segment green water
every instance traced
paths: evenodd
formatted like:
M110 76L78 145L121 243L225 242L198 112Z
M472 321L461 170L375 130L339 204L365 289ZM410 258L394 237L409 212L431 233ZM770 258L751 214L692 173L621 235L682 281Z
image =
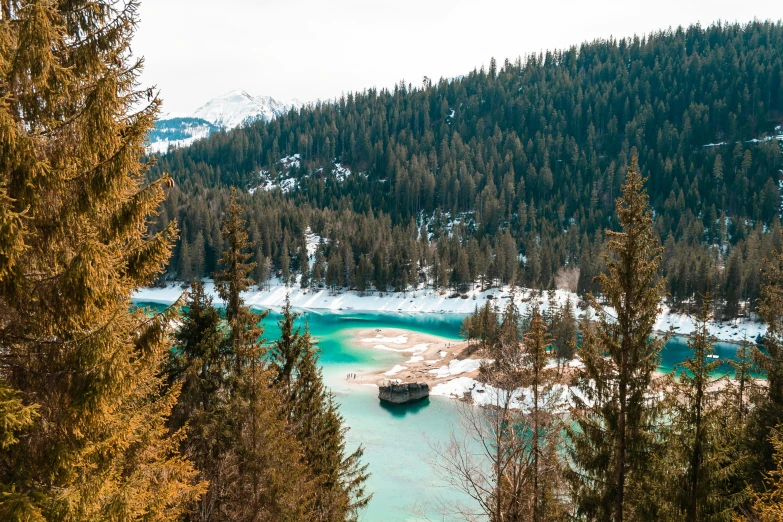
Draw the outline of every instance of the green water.
M369 463L371 475L366 488L375 495L361 519L368 522L383 521L393 522L423 519L416 514L423 511L431 520L441 520L437 508L438 500L448 503L459 502L470 504L470 500L445 485L434 472L429 462L432 444L445 443L456 426L458 402L440 397L435 397L407 406L384 407L377 398L376 387L356 384L346 379L347 374L392 367L403 360L400 354L354 346L349 340L356 328L403 328L457 340L463 316L455 314L429 314L318 312L307 311L299 318L300 325L306 321L321 350L321 363L326 384L330 386L340 404L340 411L349 427L348 442L351 450L361 444L365 449L364 462ZM676 337L668 342L662 353L661 371L669 371L688 354L686 338ZM272 311L265 322L265 337L271 341L280 335L276 324L279 315ZM729 343L717 343L714 350L721 360L733 359L737 346ZM166 306L152 303L136 303L159 310Z
M666 344L661 353L661 363L658 369L663 372L669 372L673 369L675 365L683 361L691 352L687 345L688 338L682 337L672 337ZM736 352L739 347L737 344L722 342L716 342L714 345L714 354L718 356L722 364L718 367L714 373L718 375L725 374L733 375L733 370L727 361L736 359Z

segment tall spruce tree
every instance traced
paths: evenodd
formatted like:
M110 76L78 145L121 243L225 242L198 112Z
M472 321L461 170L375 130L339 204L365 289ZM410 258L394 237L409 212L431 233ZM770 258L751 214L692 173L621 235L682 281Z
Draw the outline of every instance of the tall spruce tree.
M735 358L727 362L733 372L732 378L728 379L717 400L719 404L719 411L713 415L717 425L716 463L720 462L721 467L720 471L712 469L713 475L719 479L716 490L709 493L716 500L720 501L713 505L721 510L711 518L717 520L727 520L731 514L747 513L754 498L753 486L759 486L763 476L763 470L759 468L762 453L758 439L764 431L759 432L756 414L756 408L763 399L766 386L757 382L755 377L760 371L753 353L758 349L745 339L736 351Z
M211 297L206 292L202 282L195 280L190 284L190 292L185 305L187 310L182 316L182 323L175 335L175 349L170 351L167 373L172 381L182 380L182 389L177 406L169 422L177 428L182 426L191 419L195 410L211 410L220 390L224 387L229 369L228 359L230 354L224 341L224 333L221 329L222 320L218 311L213 306Z
M262 521L266 520L309 521L317 517L314 505L316 497L315 482L304 459L302 444L293 436L287 420L281 411L281 404L285 399L272 387L273 373L267 366L268 352L262 339L263 329L258 322L267 315L253 313L245 304L241 293L249 288L251 281L249 276L256 264L250 262L252 249L245 223L240 217L241 209L236 200L236 194L232 194L232 200L221 233L226 247L220 262L222 269L215 277L218 294L226 305L227 348L230 352L233 363L226 392L232 443L226 465L226 486L221 492L221 512L227 520Z
M219 520L225 498L222 493L226 490L232 456L233 435L228 405L228 387L233 366L232 353L225 337L220 314L212 305L212 298L205 292L204 285L196 279L191 284L190 294L185 304L187 311L183 314L182 323L176 334L174 349L170 351L167 371L170 381L181 383L182 391L169 421L172 430L185 429L188 438L182 441L182 451L191 458L202 479L208 482L207 490L198 501L191 504L188 519L194 521Z
M758 393L758 387L755 382L754 377L754 373L758 373L759 369L754 358L754 353L756 349L749 341L743 340L739 348L735 351L735 359L728 361L733 371L734 375L727 390L729 395L728 401L735 414L735 419L740 424L744 424L751 404Z
M556 369L549 367L548 363L552 357L549 351L553 339L548 335L542 314L535 308L532 313L529 330L524 336L522 348L523 356L523 369L521 373L521 384L529 388L531 397L529 412L531 460L530 471L532 482L532 511L530 521L538 522L562 520L565 514L561 503L560 486L561 471L557 453L561 446L559 439L560 427L554 414L558 397L553 391L556 375Z
M577 378L581 394L574 395L573 424L569 429L572 486L578 513L586 518L619 522L626 520L644 520L644 507L641 499L657 407L651 401L650 380L658 363L663 340L650 337L659 309L663 286L656 275L662 251L652 229L653 219L635 156L630 166L616 208L622 231L608 231L608 252L605 256L607 272L598 277L610 310L593 298L589 299L598 319L596 326L585 321L582 328L583 340L579 353L586 365Z
M360 447L350 454L346 454L345 427L335 404L333 395L324 385L321 371L317 364L319 354L306 325L303 330L294 324L299 315L293 311L287 297L279 324L281 333L279 339L272 343L269 355L272 364L273 382L283 399L283 413L304 451L304 458L314 479L315 497L315 520L333 522L357 519L360 512L370 500L370 496L365 494L365 482L367 478L367 465L361 463L364 448Z
M0 452L0 520L174 520L201 491L191 465L178 454L180 434L170 435L165 423L179 391L176 386L164 391L162 371L170 346L169 313L150 318L142 310L130 311L133 290L154 280L167 261L177 231L173 222L157 234L148 233L148 225L163 199L168 176L147 183L144 142L161 105L153 90L138 88L142 61L132 55L130 45L138 19L138 3L88 0L62 2L3 0L0 4L0 345L0 425L4 426Z
M726 424L736 420L727 418L728 409L722 403L726 394L721 392L718 382L722 377L714 375L723 363L714 357L714 342L708 328L711 317L711 299L709 295L704 296L699 315L695 318L695 330L687 342L691 352L675 370L680 372L667 390L667 417L669 421L664 432L665 438L666 470L668 479L659 494L670 499L671 512L667 513L669 520L685 520L691 522L708 520L731 507L724 495L724 482L728 482L731 441L726 440L727 433Z
M214 275L215 286L219 296L225 304L226 321L230 324L241 319L240 315L246 310L241 293L249 289L253 282L250 277L257 264L249 260L253 257L252 250L252 244L249 240L245 221L242 217L243 208L238 202L238 193L233 189L226 217L221 226L221 235L225 247L219 263L223 270ZM234 329L232 325L232 334Z
M750 389L745 390L745 381L738 395L745 395L749 403L747 407L740 402L741 413L745 415L744 432L744 454L747 458L743 480L757 490L764 489L763 474L772 471L775 466L772 430L783 421L783 254L774 251L771 259L765 260L763 268L763 277L758 304L758 314L768 327L761 348L752 348L753 358L759 369L767 375L766 386L754 389L749 373L749 361L741 359L745 363L734 367L743 372L736 377L745 376Z
M577 322L574 313L571 299L568 297L565 303L561 306L557 308L552 318L552 323L550 329L553 339L553 346L559 365L574 358L577 342Z
M757 410L756 414L764 417L757 420L765 426L759 430L759 436L767 442L770 429L783 422L783 252L774 252L772 259L764 262L763 273L764 285L762 285L758 308L759 317L767 324L767 331L763 339L763 350L755 350L755 357L761 369L767 374L767 392L761 405ZM764 470L772 470L772 446L765 441L764 464Z

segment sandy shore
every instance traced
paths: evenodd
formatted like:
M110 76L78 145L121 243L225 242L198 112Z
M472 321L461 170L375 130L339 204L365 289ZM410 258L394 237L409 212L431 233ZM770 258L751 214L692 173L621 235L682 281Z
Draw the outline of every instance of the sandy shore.
M468 345L467 341L456 341L428 334L396 328L368 328L354 330L351 341L354 345L363 349L396 352L399 356L399 361L391 368L357 374L353 382L378 385L391 381L427 383L431 387L450 380L457 376L476 378L481 361L477 354L469 355Z

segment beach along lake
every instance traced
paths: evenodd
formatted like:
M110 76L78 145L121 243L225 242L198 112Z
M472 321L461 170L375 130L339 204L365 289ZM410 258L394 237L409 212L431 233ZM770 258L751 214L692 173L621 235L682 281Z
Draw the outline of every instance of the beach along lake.
M361 519L368 522L383 521L396 522L429 519L442 520L441 505L471 504L471 500L446 484L430 464L433 456L432 446L446 444L453 433L460 438L459 408L464 404L455 400L437 396L407 405L385 406L377 399L377 387L352 379L349 375L389 369L410 357L409 353L403 354L375 348L373 343L356 343L356 332L370 330L382 336L385 329L403 329L413 333L425 334L457 342L463 315L422 313L416 314L300 311L299 325L307 324L321 351L320 362L326 384L332 389L348 428L348 450L353 451L360 443L365 449L364 460L371 474L366 488L374 496ZM685 337L673 337L663 350L660 370L668 372L689 354ZM270 342L279 336L277 313L271 311L264 322L266 340ZM722 361L733 359L738 345L716 342L715 352ZM137 301L136 305L161 310L167 305Z

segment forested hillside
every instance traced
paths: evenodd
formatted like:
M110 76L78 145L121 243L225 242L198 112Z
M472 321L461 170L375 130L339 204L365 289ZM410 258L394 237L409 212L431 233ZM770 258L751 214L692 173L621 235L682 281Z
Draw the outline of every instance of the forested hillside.
M718 313L728 318L753 309L759 296L761 261L780 245L779 230L783 127L783 25L756 22L746 25L696 26L621 40L602 40L500 64L494 62L457 79L398 84L392 91L369 89L226 133L220 133L159 158L150 175L170 172L177 185L169 194L157 228L177 218L183 232L166 278L181 279L213 272L222 247L218 224L231 187L239 188L254 243L261 281L276 273L286 276L305 270L304 284L400 291L418 283L461 291L472 283L487 285L512 282L543 289L554 287L560 270L579 268L578 291L599 290L592 278L600 272L605 228L617 229L614 203L635 148L654 212L654 227L665 248L661 270L673 306L698 306L693 297L711 287ZM308 227L325 239L311 263L304 263L304 235Z

